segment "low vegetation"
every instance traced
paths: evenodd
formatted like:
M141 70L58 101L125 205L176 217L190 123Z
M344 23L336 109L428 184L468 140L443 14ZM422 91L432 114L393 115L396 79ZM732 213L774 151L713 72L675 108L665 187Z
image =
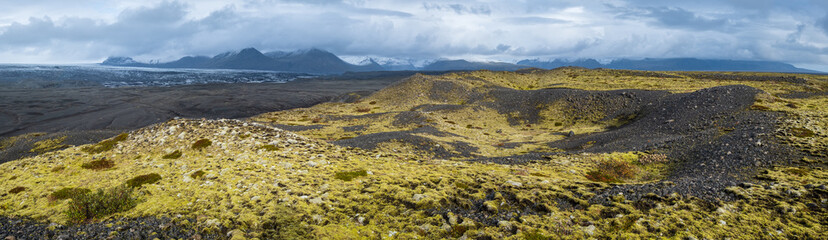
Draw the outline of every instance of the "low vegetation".
M211 141L208 139L200 139L198 140L192 144L191 148L195 150L198 150L203 149L212 145L212 141Z
M66 136L62 137L50 139L47 139L35 142L33 147L30 152L39 154L69 147L70 145L62 144L67 137Z
M161 157L164 159L177 159L181 157L182 156L182 152L180 150L176 150L172 152L164 155L164 156Z
M359 169L361 170L349 171L337 172L334 176L335 179L338 179L344 181L350 181L358 177L363 177L368 175L366 170Z
M101 160L96 160L88 162L82 164L81 167L85 169L97 170L101 170L111 168L115 165L113 161L104 159L99 159Z
M132 195L132 188L124 186L120 186L104 190L100 189L94 192L78 191L68 197L72 199L68 204L68 208L65 213L70 222L77 222L75 223L86 222L98 218L104 217L116 213L126 211L135 207L139 203Z
M52 193L48 196L49 201L54 201L68 199L77 196L88 194L91 190L84 188L72 188L66 187L68 188L63 188L56 191Z
M152 174L140 175L135 177L125 182L126 186L128 186L132 188L136 188L141 186L145 184L152 184L157 182L161 180L161 176L159 174L155 173L150 173Z
M122 133L112 138L105 140L93 145L84 147L81 150L87 153L93 154L100 153L108 151L112 149L120 142L125 140L129 137L129 133Z
M505 73L484 71L433 76L420 76L354 103L329 103L253 117L259 124L236 120L174 120L134 131L103 154L85 154L88 147L75 147L0 165L0 189L26 188L0 196L0 215L29 217L58 223L87 222L105 218L127 219L144 216L171 216L173 220L206 234L264 239L328 239L346 237L365 239L736 239L760 236L771 239L822 239L826 216L824 209L828 173L823 168L826 133L824 97L783 98L786 93L824 91L823 77L802 76L806 84L733 80L718 75L690 76L679 73L659 73L604 70L564 69L534 73ZM769 93L760 105L768 107L759 114L790 114L779 120L774 139L808 153L797 166L763 166L746 178L725 187L729 198L711 201L697 195L680 195L678 181L670 176L671 167L682 160L661 150L601 151L603 142L583 138L638 122L643 117L627 113L609 116L598 98L527 105L520 100L521 111L506 111L492 106L498 101L492 89L528 89L569 88L593 90L643 89L689 92L714 85L746 84ZM740 129L712 127L710 135L739 133ZM372 146L350 147L343 144L388 138ZM268 122L297 128L299 134L265 126ZM549 143L572 140L571 147L553 148ZM89 171L82 165L106 165L106 171ZM642 186L665 186L648 193L634 190ZM177 148L182 155L173 158L165 157ZM711 76L721 80L698 79ZM125 236L117 231L114 238Z

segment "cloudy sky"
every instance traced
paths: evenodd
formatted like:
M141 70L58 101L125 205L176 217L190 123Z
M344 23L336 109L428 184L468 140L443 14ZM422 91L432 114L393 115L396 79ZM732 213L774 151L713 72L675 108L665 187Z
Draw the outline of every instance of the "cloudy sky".
M828 71L828 0L713 0L679 1L645 0L568 1L518 0L505 1L483 0L434 1L350 0L181 0L177 1L53 0L0 0L0 63L83 63L98 62L109 56L131 56L138 60L172 60L185 55L211 55L252 46L262 51L302 49L316 47L344 56L369 56L423 58L458 58L509 61L531 58L596 58L600 59L692 57L701 58L782 61L808 68Z

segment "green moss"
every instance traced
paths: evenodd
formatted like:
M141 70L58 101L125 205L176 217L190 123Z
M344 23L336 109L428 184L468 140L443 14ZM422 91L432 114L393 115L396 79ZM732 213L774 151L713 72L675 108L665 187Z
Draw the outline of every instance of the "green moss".
M181 157L182 155L181 151L177 150L175 151L170 153L163 156L161 157L164 159L177 159Z
M72 198L75 196L83 195L89 193L90 191L89 189L83 188L63 188L61 189L56 191L52 193L47 197L51 201L62 200Z
M57 166L51 169L51 172L59 172L65 169L65 166L61 165L59 166Z
M194 171L191 175L190 173L190 177L196 179L200 178L206 174L204 171L200 170L199 170L195 172Z
M355 178L365 176L367 176L367 171L365 170L359 169L361 170L351 171L339 172L335 173L334 178L337 179L345 181L350 181Z
M803 176L807 175L810 171L808 169L800 168L787 168L789 169L784 169L783 172L794 175L799 176Z
M199 140L198 140L192 144L191 148L195 150L198 150L211 146L213 142L208 139L201 139Z
M814 132L810 130L805 128L795 127L796 128L791 128L790 131L793 136L803 138L809 137L813 137L815 134Z
M765 106L763 105L755 104L751 106L750 109L755 110L767 111L771 109L770 107Z
M63 144L61 143L67 138L65 135L64 137L42 140L34 143L34 147L28 152L37 153L43 153L47 152L61 149L69 147L69 145Z
M537 231L530 231L532 232L527 232L523 234L523 239L526 240L547 240L552 239L552 237L546 236Z
M263 145L258 148L261 149L268 151L277 151L282 149L274 145L268 144L267 145Z
M272 208L272 212L261 225L262 231L262 236L266 239L314 239L310 234L312 230L308 225L302 223L302 217L296 210L290 209L284 206L278 205Z
M128 210L134 208L138 202L132 195L132 188L125 186L121 186L105 190L101 189L95 192L90 192L74 195L65 213L68 219L72 222L79 223L106 216L111 214Z
M20 186L13 188L8 191L11 194L16 194L26 190L27 188L25 187Z
M97 160L85 163L80 166L85 169L98 170L106 169L110 168L114 166L114 162L110 160L102 159L101 160Z
M94 145L83 147L81 150L88 153L93 154L105 152L110 150L114 148L118 143L118 142L123 141L127 139L129 135L128 133L123 133L113 138L102 141Z
M155 173L150 173L152 174L149 174L137 176L127 181L126 184L127 186L135 188L145 184L151 184L157 182L161 180L161 176L159 174Z

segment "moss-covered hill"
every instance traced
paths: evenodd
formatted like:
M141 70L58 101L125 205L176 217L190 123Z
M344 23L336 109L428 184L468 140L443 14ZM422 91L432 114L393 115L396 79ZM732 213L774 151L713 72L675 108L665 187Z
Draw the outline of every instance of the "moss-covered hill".
M26 217L65 224L93 222L109 218L155 216L170 217L180 226L236 238L453 238L526 239L606 237L656 238L660 237L733 238L820 238L828 221L828 172L824 171L828 138L828 82L824 76L787 74L652 72L563 68L550 71L491 72L485 71L409 78L372 95L347 103L327 103L308 108L264 114L247 120L175 120L130 132L100 143L54 151L0 165L0 215Z

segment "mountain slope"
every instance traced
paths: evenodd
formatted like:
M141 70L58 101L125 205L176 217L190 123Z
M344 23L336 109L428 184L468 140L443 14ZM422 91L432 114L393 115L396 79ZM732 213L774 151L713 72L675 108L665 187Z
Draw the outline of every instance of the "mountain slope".
M200 56L189 56L170 62L153 64L137 62L128 57L111 57L105 60L101 65L118 66L172 68L193 68L216 69L240 69L263 70L330 74L343 73L349 71L383 71L382 67L376 64L364 65L353 65L343 61L332 53L318 49L313 49L290 52L269 52L264 54L253 48L247 48L237 52L229 52L217 55L211 58Z
M773 72L796 73L821 73L813 70L798 68L786 63L766 61L721 60L709 59L681 58L654 59L649 58L641 60L621 59L614 60L607 64L602 64L593 59L584 59L572 61L568 61L557 59L551 61L529 60L523 60L518 62L519 65L525 65L539 68L550 69L567 66L573 66L593 69L598 68L655 71L723 71L746 72Z
M420 70L429 71L440 71L463 70L480 70L503 71L512 71L524 68L527 68L527 66L522 66L509 63L497 62L472 62L464 60L440 60L425 66Z

